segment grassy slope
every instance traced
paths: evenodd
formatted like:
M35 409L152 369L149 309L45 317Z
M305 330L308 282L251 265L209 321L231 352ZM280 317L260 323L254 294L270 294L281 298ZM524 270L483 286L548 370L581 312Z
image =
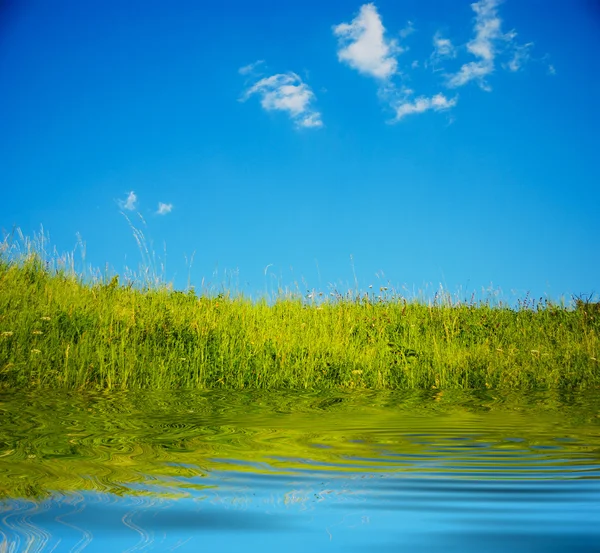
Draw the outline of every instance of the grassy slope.
M384 389L407 388L526 388L541 387L574 389L599 386L600 316L595 304L571 310L550 304L516 310L482 304L430 306L396 297L384 302L339 300L319 306L288 298L270 304L229 297L199 297L157 286L144 291L116 284L84 284L77 277L46 270L35 254L17 262L4 259L0 264L0 386L7 388L39 386L99 389L176 388L361 388Z

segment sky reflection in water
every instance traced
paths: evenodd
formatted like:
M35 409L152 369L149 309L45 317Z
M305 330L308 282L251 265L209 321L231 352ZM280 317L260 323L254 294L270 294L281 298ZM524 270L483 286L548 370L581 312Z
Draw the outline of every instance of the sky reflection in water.
M150 393L69 395L54 393L0 395L0 435L1 551L180 551L299 550L399 551L559 551L596 552L600 541L600 426L598 393L561 397L547 393L532 396L452 393L353 393L328 395L304 393Z

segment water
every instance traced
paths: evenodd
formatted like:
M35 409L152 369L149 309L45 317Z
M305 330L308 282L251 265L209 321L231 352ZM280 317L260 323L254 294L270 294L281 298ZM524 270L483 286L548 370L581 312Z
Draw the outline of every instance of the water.
M28 394L0 393L0 552L43 551L178 551L292 551L521 552L600 552L600 393L567 396L545 393L529 395L473 394L444 392L412 393L157 393L89 394L38 392Z

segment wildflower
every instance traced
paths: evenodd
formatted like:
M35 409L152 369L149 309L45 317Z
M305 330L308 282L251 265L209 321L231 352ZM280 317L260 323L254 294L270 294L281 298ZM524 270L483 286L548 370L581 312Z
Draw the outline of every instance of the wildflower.
M31 333L34 335L39 335L43 334L43 332L39 330L35 330Z
M1 336L5 337L9 337L13 335L14 334L13 331L5 331L1 333Z
M42 319L40 320L49 321L51 320L51 317L47 316L44 316L40 318Z
M37 349L33 349L32 348L31 353L38 354L42 353L41 352L41 350Z

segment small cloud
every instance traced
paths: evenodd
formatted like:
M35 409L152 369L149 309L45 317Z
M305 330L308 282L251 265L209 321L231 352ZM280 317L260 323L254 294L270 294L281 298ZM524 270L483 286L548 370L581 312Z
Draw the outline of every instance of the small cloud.
M421 113L431 110L436 111L442 111L447 110L453 107L457 104L457 97L449 99L441 93L429 98L423 96L419 97L412 102L406 99L393 106L396 112L395 119L392 121L396 122L409 115Z
M297 122L299 126L309 128L313 127L315 128L322 127L323 124L320 118L320 113L314 113L309 115L308 115L301 119Z
M515 45L512 59L508 62L507 66L510 71L515 72L520 70L524 64L528 62L531 58L529 50L533 45L533 41L524 45Z
M171 212L173 208L173 204L168 204L160 202L158 204L158 208L156 212L156 214L161 215L165 215Z
M444 60L456 58L457 54L457 51L451 40L443 36L440 31L437 31L434 36L432 41L434 49L429 58L425 63L425 67L431 67L434 72L441 71L444 69L440 65Z
M126 200L119 200L118 203L121 209L124 209L132 211L136 209L137 200L137 196L132 190L128 195Z
M532 42L521 45L516 42L517 33L513 30L504 34L501 29L502 20L498 15L498 7L504 0L481 0L470 5L475 13L474 38L467 43L467 50L479 60L463 64L457 73L447 76L447 87L454 88L462 86L471 81L476 81L483 90L492 91L485 78L495 70L495 58L501 54L512 54L510 60L502 65L505 69L514 72L518 71L531 59L530 50L533 46Z
M406 25L403 29L399 31L399 35L401 38L405 38L409 36L415 32L416 30L414 26L412 21L409 20Z
M497 13L497 8L502 0L481 0L471 5L476 14L475 21L475 37L467 45L467 50L477 57L487 61L493 61L496 54L496 42L505 38L501 31L501 20Z
M253 94L261 95L261 106L268 111L277 110L287 112L298 127L310 127L314 128L322 126L321 114L312 108L311 104L316 97L308 85L306 85L298 75L292 72L283 74L277 74L261 79L248 89L240 100L245 101Z
M238 71L240 75L248 75L254 72L255 69L260 65L264 63L264 60L258 60L255 62L240 68Z
M418 60L414 60L411 64L411 68L414 69L418 68L419 66L419 62Z
M501 45L514 39L516 33L503 34L501 30L502 21L498 15L497 8L502 0L481 0L470 5L476 14L474 27L475 37L467 43L467 50L480 61L465 63L456 74L448 76L447 85L452 88L460 87L472 80L476 80L481 88L487 91L491 90L484 78L494 71L494 60L498 52L502 49Z
M443 37L439 31L434 35L433 40L434 50L431 57L438 60L445 58L456 58L456 50L450 39Z
M554 65L550 62L550 55L546 53L546 54L539 59L533 61L537 61L539 62L546 67L547 74L552 76L556 75L556 69Z
M449 77L447 84L450 88L456 88L464 85L472 80L479 80L480 87L486 91L491 91L491 87L486 83L484 78L494 70L494 63L487 61L482 61L480 62L470 62L463 65L459 71L459 72Z
M394 40L385 40L385 30L380 17L374 4L370 3L361 6L359 13L350 23L343 23L333 27L333 32L338 38L339 49L337 53L339 61L347 64L361 73L380 79L390 79L397 71L397 61L395 56L403 51Z

